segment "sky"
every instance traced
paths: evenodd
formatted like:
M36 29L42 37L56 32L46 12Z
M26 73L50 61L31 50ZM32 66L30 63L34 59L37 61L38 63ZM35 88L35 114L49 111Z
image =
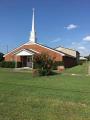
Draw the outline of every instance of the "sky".
M68 48L71 48L77 50L81 53L82 57L90 54L90 0L0 0L0 52L6 53L8 49L8 51L10 51L15 48L29 41L30 31L31 31L32 13L32 8L35 8L35 23L36 27L37 39L38 43L54 48L61 46Z

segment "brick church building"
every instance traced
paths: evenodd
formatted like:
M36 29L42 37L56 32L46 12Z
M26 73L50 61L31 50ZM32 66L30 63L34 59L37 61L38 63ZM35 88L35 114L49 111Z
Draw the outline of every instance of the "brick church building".
M60 50L51 48L43 45L39 43L37 43L36 33L35 28L35 22L34 9L33 9L32 24L32 28L29 40L28 42L15 49L8 53L4 55L5 62L6 61L15 61L17 63L17 62L21 62L22 63L22 67L29 67L33 69L33 57L35 54L39 54L44 52L50 54L48 55L52 57L53 58L54 56L55 60L56 61L63 61L67 67L72 66L75 64L76 64L77 58L78 56L79 58L79 52L77 57L77 54L76 56L70 55L71 54L65 52L65 51ZM16 65L17 68L17 64Z

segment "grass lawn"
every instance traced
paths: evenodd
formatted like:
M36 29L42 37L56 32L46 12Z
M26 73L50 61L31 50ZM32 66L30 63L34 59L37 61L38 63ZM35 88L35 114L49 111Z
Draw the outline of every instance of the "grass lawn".
M90 120L90 76L86 76L86 72L84 64L83 66L80 66L64 71L69 74L66 74L65 73L47 77L33 77L31 73L27 72L16 72L12 70L8 69L0 69L0 120ZM74 72L79 73L79 74L75 76L70 75L70 73L76 73Z
M73 74L84 74L84 75L88 74L88 67L90 63L88 62L86 63L85 63L82 65L76 66L66 70L65 72Z

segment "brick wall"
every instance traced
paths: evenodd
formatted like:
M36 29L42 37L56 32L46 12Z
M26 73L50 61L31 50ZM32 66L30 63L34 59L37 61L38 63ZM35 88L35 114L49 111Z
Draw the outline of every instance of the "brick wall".
M69 68L74 66L78 63L77 62L76 58L71 57L67 56L63 56L65 57L63 59L65 68Z
M5 61L16 61L16 59L15 52L16 52L23 49L31 49L36 51L40 53L43 52L48 54L52 57L55 57L55 60L58 61L63 61L63 56L53 50L49 49L46 47L44 47L38 44L30 44L28 45L23 45L18 48L17 48L11 52L6 55L5 56ZM18 61L20 61L20 57L18 55L17 60Z

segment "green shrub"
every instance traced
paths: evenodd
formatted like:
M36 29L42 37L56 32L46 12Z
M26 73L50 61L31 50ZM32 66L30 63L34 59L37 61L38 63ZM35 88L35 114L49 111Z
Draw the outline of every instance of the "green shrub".
M53 65L53 69L56 70L57 70L58 65L59 66L63 66L64 64L64 62L62 61L55 61Z
M35 66L38 70L38 72L40 76L51 75L54 62L54 58L52 58L46 53L40 53L42 54L35 55L34 58L34 62Z
M3 58L4 54L0 52L0 62L4 60L4 56Z
M17 62L17 66L18 68L22 67L22 62Z
M8 61L3 61L1 62L0 63L0 67L7 68L15 68L15 61L10 61L12 62ZM17 62L17 67L21 67L21 62Z
M15 66L15 62L10 62L2 61L0 65L0 67L7 68L14 68Z

